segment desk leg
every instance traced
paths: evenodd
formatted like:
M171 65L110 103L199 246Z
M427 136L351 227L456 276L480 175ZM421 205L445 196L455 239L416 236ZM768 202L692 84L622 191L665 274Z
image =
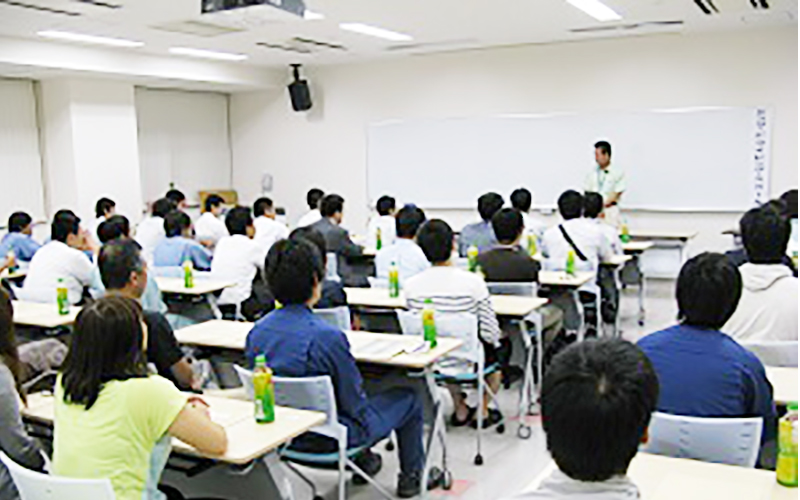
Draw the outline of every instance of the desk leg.
M422 478L421 499L425 500L428 496L427 484L431 466L432 446L434 441L438 436L442 449L442 472L444 475L444 489L449 489L452 485L452 476L448 469L447 464L446 429L444 423L444 419L442 403L438 395L438 387L435 381L433 366L427 366L424 372L425 381L432 401L433 401L434 412L433 425L426 441L425 458Z
M212 293L208 293L210 294L206 294L206 298L212 312L215 318L219 320L223 319L223 316L219 308L216 296Z
M525 420L526 416L538 413L538 402L543 372L543 323L541 313L535 312L520 321L520 330L526 350L526 354L523 383L520 391L518 436L522 439L528 439L532 433L530 427ZM537 377L534 381L532 364L533 360L533 346L526 323L527 319L533 322L537 338L536 351Z
M571 293L579 315L578 341L583 341L585 337L587 325L585 319L585 312L582 304L580 300L579 290L576 288L571 288Z
M643 327L645 322L645 285L646 281L641 264L641 259L639 255L634 257L636 263L637 273L639 277L638 296L639 306L638 323L640 327Z

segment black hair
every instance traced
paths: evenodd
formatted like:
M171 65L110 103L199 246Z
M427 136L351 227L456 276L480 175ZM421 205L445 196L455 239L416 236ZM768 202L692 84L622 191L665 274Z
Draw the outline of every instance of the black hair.
M319 204L321 200L325 195L323 191L317 188L313 188L308 191L306 198L307 203L310 209L319 209Z
M253 217L249 208L239 206L230 210L225 217L225 225L231 235L247 235L247 228L253 225Z
M314 245L320 253L322 257L323 265L327 262L327 247L324 236L318 231L309 226L297 228L290 233L289 239L294 240L305 240Z
M164 217L164 228L167 237L172 237L181 236L184 230L191 227L191 219L187 214L179 210L173 210Z
M790 219L798 219L798 189L792 189L782 194L780 198L785 204L785 211L784 215Z
M384 195L379 198L376 204L376 209L379 215L384 216L390 215L391 211L396 208L396 200L392 197Z
M30 215L24 212L19 211L12 213L8 220L8 232L12 233L17 232L22 232L26 228L32 223L32 219Z
M453 250L453 232L451 228L445 221L438 219L433 219L424 223L417 233L417 243L423 251L428 261L434 264L448 261L451 257Z
M146 356L143 350L144 334L142 324L142 308L136 300L112 294L87 305L78 313L71 339L71 345L62 367L62 384L65 402L84 406L88 411L95 404L105 384L112 381L148 377Z
M478 211L482 219L487 222L491 221L492 217L503 207L504 201L501 195L492 192L482 195L478 200Z
M131 273L144 271L144 262L141 256L141 247L135 240L127 238L122 238L105 243L100 251L98 258L98 266L103 284L107 290L118 290L124 288L130 280Z
M294 240L290 239L277 241L270 249L266 258L265 267L265 277L276 300L285 305L296 304L305 304L312 297L314 286L324 280L325 271L323 262L319 250L310 242L302 238Z
M70 234L78 235L80 231L80 219L70 210L59 210L55 215L51 227L51 240L67 243L67 239Z
M18 350L18 346L13 318L14 314L14 307L9 293L2 287L0 287L0 359L10 371L13 377L16 390L22 401L26 404L26 395L21 383L26 380L27 371L24 364L20 361Z
M716 253L706 252L693 257L684 264L679 274L676 290L680 322L692 326L719 330L728 321L735 311L742 293L742 280L738 268L724 255Z
M261 197L255 201L253 207L253 211L254 217L259 217L264 215L267 210L273 208L273 202L271 198L265 197Z
M767 206L752 209L745 214L740 221L740 227L742 239L749 261L755 264L780 264L784 258L791 234L791 226L789 220L781 213Z
M518 188L511 193L510 200L512 207L522 212L526 212L530 211L532 203L532 194L528 189L524 188Z
M396 235L400 238L413 238L417 233L421 225L425 222L426 218L424 211L414 206L405 206L396 213Z
M559 211L563 219L569 220L581 217L583 210L583 196L578 192L574 190L568 190L560 195L558 202Z
M595 149L600 149L601 151L602 152L610 157L612 153L612 149L611 144L607 141L602 140L604 141L599 141L595 143Z
M524 229L524 221L520 211L512 208L504 208L495 214L491 221L493 230L498 242L506 244L510 243L517 239L522 233Z
M106 214L108 212L116 206L115 202L109 198L103 197L96 202L95 211L96 218L104 217Z
M128 219L121 215L114 215L100 224L97 231L100 242L102 244L121 238L127 238L130 234L130 225Z
M325 196L322 199L320 203L320 212L323 217L330 217L337 213L343 212L344 203L344 199L340 196L336 194L330 194Z
M151 208L151 212L152 216L157 217L163 218L170 212L176 209L176 204L171 199L167 198L162 198L155 201Z
M179 190L175 189L170 189L165 195L165 197L173 201L176 206L187 199L184 193Z
M579 481L592 482L605 481L617 475L624 475L636 453L658 403L659 387L658 378L649 359L637 346L620 339L587 340L573 344L554 358L545 375L542 388L542 422L546 437L548 450L561 471L571 478Z
M210 194L205 198L204 206L205 212L211 212L213 208L215 208L223 204L224 204L225 200L220 196L216 194Z
M583 216L587 218L595 219L602 213L604 204L602 195L595 192L585 192L583 196Z

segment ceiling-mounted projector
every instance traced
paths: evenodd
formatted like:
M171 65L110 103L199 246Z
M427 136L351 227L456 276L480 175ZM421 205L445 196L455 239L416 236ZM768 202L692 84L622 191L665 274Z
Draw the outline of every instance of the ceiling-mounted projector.
M302 17L305 12L304 0L201 0L202 4L202 13L205 14L233 10L256 6L270 6Z

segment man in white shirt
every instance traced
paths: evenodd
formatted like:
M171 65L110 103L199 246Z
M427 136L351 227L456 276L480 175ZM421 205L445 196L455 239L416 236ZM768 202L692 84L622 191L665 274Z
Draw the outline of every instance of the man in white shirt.
M747 212L740 221L740 226L742 238L749 262L741 265L739 269L742 279L742 295L735 312L721 330L741 342L798 341L798 279L793 276L792 272L782 261L786 251L791 232L789 220L781 215L770 203L762 207L753 209Z
M531 217L530 212L532 204L532 194L527 188L519 188L512 192L510 198L511 206L522 214L524 227L524 234L526 237L530 235L534 236L537 240L537 245L547 228L545 224Z
M607 224L617 227L621 224L619 205L622 195L626 188L625 176L623 170L611 165L611 145L606 141L600 141L595 144L595 153L596 165L586 177L583 189L588 192L598 192L604 197L605 219Z
M206 247L213 250L217 243L220 239L229 235L226 225L219 218L223 211L224 200L220 195L212 194L205 199L204 207L205 211L194 224L196 236L197 240Z
M377 215L372 217L368 223L366 248L378 249L377 244L377 239L378 231L380 231L381 241L381 248L387 247L395 242L396 228L395 213L396 207L396 203L395 199L389 196L381 196L378 200L376 204Z
M151 216L140 222L136 230L135 239L142 248L142 254L149 265L153 267L153 254L156 247L166 236L164 225L164 217L170 212L175 209L175 205L169 198L162 198L153 203L151 210Z
M309 211L300 218L296 227L306 227L311 225L320 220L322 216L319 209L319 205L322 199L325 195L323 191L317 188L313 188L307 192L307 203L309 207Z
M605 238L609 245L613 254L618 255L623 255L622 245L617 233L617 229L603 222L601 218L603 211L603 198L599 193L587 192L584 196L584 206L583 215L586 222L590 224L594 224ZM603 321L608 324L614 324L619 308L619 292L616 274L616 268L600 265L598 269L597 283L602 295L602 309Z
M602 196L598 193L592 192L586 192L584 195L584 211L583 215L587 222L591 223L597 226L598 230L604 235L609 244L612 251L615 255L622 255L623 251L618 232L616 228L604 223L602 217L604 213Z
M57 289L59 285L59 279L63 280L63 286L67 288L69 302L74 305L82 302L84 289L91 285L94 266L84 252L90 250L94 252L98 249L92 246L91 241L86 232L80 229L80 219L70 210L60 210L54 217L51 228L51 241L38 250L31 261L23 287L18 294L20 299L38 302L55 303L57 299Z
M533 489L506 500L635 500L640 498L638 488L627 476L627 470L641 443L647 442L649 421L656 408L659 392L658 378L650 362L640 349L626 341L614 339L574 343L553 359L544 377L541 396L543 427L546 435L547 447L558 469Z
M273 202L270 198L262 197L257 200L254 204L253 213L255 218L254 222L255 234L255 241L257 245L262 251L261 265L263 266L264 259L274 243L289 236L289 230L287 226L275 220L276 215Z
M417 207L408 206L401 209L396 216L396 234L397 238L392 245L384 247L378 251L375 259L376 273L377 278L388 281L390 268L393 263L397 266L399 279L401 284L406 280L424 271L430 267L430 263L421 249L414 240L419 228L425 221L425 213Z

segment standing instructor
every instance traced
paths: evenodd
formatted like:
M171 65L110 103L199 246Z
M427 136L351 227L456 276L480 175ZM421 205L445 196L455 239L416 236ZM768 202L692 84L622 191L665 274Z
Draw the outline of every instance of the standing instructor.
M600 141L595 144L596 167L586 177L584 188L588 192L596 192L602 195L604 202L604 213L606 223L617 228L621 225L619 203L622 195L626 189L624 172L611 164L611 144L606 141Z

